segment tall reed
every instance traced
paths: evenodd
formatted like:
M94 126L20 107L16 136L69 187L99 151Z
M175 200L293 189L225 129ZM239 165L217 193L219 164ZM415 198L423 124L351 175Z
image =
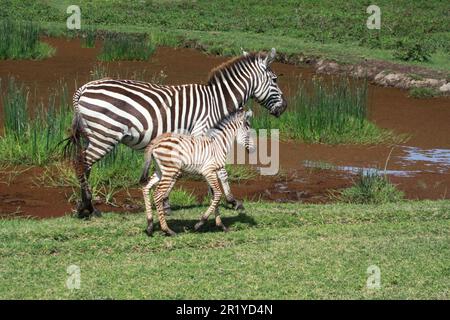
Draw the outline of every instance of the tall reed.
M94 48L97 35L97 32L93 29L86 29L81 35L82 42L81 45L84 48Z
M55 50L48 44L39 41L39 28L31 22L17 22L7 19L5 20L0 20L0 59L40 59L51 56Z
M320 78L315 78L309 82L301 80L294 96L289 100L288 109L279 119L275 118L264 110L260 111L256 108L252 126L256 129L280 129L281 138L299 140L310 143L360 143L364 144L388 142L396 139L395 135L388 131L379 128L367 119L368 108L367 99L368 86L366 82L352 82L345 78L338 78L332 79L328 82Z
M99 60L106 61L131 60L147 60L152 55L156 48L154 44L150 41L146 35L115 34L107 34L103 44L102 52L99 56Z

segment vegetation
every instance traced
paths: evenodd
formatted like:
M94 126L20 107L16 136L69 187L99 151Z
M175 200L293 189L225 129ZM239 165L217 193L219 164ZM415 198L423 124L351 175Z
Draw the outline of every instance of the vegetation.
M190 1L142 1L136 2L79 0L79 4L83 13L83 25L103 30L154 33L161 35L160 39L172 44L187 40L196 40L210 52L219 52L224 55L239 51L240 47L250 50L255 49L266 49L274 46L288 54L301 52L307 55L318 55L347 62L364 58L371 58L395 61L394 53L398 48L398 43L418 43L426 49L428 61L411 59L408 63L418 64L439 69L450 70L449 48L450 40L450 23L446 1L396 1L381 0L376 3L382 10L381 30L370 30L366 27L368 3L358 0L339 2L322 0L312 3L308 0L275 2L271 1L224 1L212 3L206 0ZM67 32L65 25L67 16L66 11L69 1L41 0L31 3L18 0L9 0L0 4L2 15L17 20L39 21L50 32ZM166 30L163 34L160 30Z
M342 191L338 198L343 202L361 204L382 204L401 201L404 197L404 193L396 188L397 187L391 183L386 175L381 175L377 172L365 172L360 171L358 177L353 186Z
M126 34L108 34L105 39L103 45L102 51L99 57L100 60L105 61L130 60L147 60L154 51L156 47L143 36L133 36Z
M437 90L433 88L421 87L414 87L409 90L409 96L415 98L421 99L430 98L434 97L440 94Z
M0 60L5 59L42 59L53 55L55 49L46 43L39 41L39 29L35 24L28 22L14 22L8 19L4 20L0 20Z
M97 36L96 31L92 29L88 29L81 35L82 39L82 47L85 48L93 48L95 47L95 43Z
M366 144L399 141L404 140L404 137L396 136L390 131L381 129L367 119L367 83L351 83L345 79L335 79L328 83L320 78L316 78L310 84L302 80L295 95L289 102L289 108L278 120L266 112L256 111L251 125L256 129L279 129L282 138L300 140L310 143L328 143L332 144L343 143L359 143Z
M145 235L145 214L104 214L104 218L82 221L69 217L42 220L20 219L0 220L0 253L2 264L0 283L0 297L4 299L73 299L336 299L448 299L450 282L448 274L450 201L422 201L379 205L351 205L347 204L315 205L246 203L247 213L239 215L234 211L222 209L223 222L232 228L230 233L217 231L212 218L201 233L192 232L193 226L206 206L175 210L169 218L170 224L180 235L169 239L158 232L151 239ZM66 269L72 265L80 267L80 289L69 290L66 286L69 275ZM381 269L380 289L371 289L366 286L368 278L367 269L374 265Z
M17 84L14 78L8 78L5 93L2 98L4 117L4 133L0 140L0 162L12 164L39 165L43 165L55 160L59 157L54 151L58 144L65 136L72 120L71 109L68 104L67 89L66 85L62 84L60 92L54 92L49 98L48 104L45 108L41 103L37 109L33 118L30 115L28 108L30 93L29 89Z
M394 57L401 60L406 61L412 61L425 62L431 59L432 48L428 46L423 44L423 41L419 42L415 41L414 42L410 41L405 42L399 41L396 46L394 53Z

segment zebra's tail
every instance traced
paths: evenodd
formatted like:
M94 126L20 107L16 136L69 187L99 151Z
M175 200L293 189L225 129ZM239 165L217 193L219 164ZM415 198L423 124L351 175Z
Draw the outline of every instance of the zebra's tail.
M65 143L63 149L63 158L74 161L76 157L80 155L82 148L82 137L83 129L82 124L81 117L79 113L75 112L75 115L72 124L71 130L71 134L65 139L59 143Z
M139 181L141 185L142 184L149 182L148 181L149 172L151 163L153 158L152 154L153 150L153 146L151 143L147 148L145 152L145 161L141 176Z

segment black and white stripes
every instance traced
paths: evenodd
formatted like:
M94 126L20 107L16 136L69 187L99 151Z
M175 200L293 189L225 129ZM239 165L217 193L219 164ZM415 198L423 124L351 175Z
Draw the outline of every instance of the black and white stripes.
M166 132L177 132L197 135L202 134L226 116L242 107L252 97L270 111L274 116L278 116L286 109L286 102L276 82L276 76L269 68L275 57L275 49L270 54L260 53L245 54L226 63L213 70L206 84L190 84L175 86L158 85L139 81L104 79L90 82L81 87L74 95L74 106L76 115L82 121L80 129L88 145L83 153L84 157L82 165L88 173L92 165L106 155L119 143L123 143L134 149L140 150L146 147L152 139ZM226 182L226 170L221 175ZM232 195L228 194L227 199L232 202ZM93 207L86 204L80 207Z

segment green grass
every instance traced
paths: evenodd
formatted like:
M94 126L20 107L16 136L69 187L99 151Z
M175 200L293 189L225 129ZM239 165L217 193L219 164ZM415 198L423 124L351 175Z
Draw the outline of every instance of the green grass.
M8 19L0 20L0 60L11 59L41 59L49 57L53 55L56 50L46 43L39 41L39 28L34 24L30 22L14 22Z
M6 91L2 96L4 119L4 133L0 138L0 162L3 163L29 165L42 165L50 163L58 159L58 153L55 152L59 142L65 138L72 119L72 113L68 98L67 87L65 84L61 84L58 92L53 92L49 98L48 104L45 108L41 103L32 118L28 109L30 90L19 84L12 78L6 78Z
M355 181L353 186L343 190L338 197L339 200L349 203L366 204L381 204L401 201L404 197L404 193L396 188L397 187L389 181L388 177L375 172L360 172L356 181Z
M450 71L449 47L450 39L450 21L447 14L448 8L446 2L437 0L427 1L423 0L411 2L404 0L394 3L387 0L381 0L376 3L382 10L382 22L380 30L370 30L366 28L367 15L366 10L369 3L358 0L339 2L320 0L313 3L307 0L275 2L271 1L224 1L212 3L206 0L190 1L146 1L127 3L117 0L105 2L99 1L79 0L79 4L83 13L83 28L87 26L103 30L133 32L155 33L162 36L158 38L172 44L191 39L200 42L208 51L229 54L239 51L240 46L246 49L267 49L274 46L282 52L289 54L303 53L309 56L321 56L345 62L361 61L365 58L386 60ZM52 32L65 32L66 9L70 2L37 0L31 5L18 0L12 0L1 4L5 16L18 20L23 19L38 22ZM420 45L429 61L400 61L394 55L402 43L411 44L413 51L417 51L416 44ZM161 30L165 30L163 36Z
M95 47L95 43L97 36L96 31L92 29L87 29L86 31L81 34L82 40L82 47L85 48L93 48Z
M134 36L126 34L108 34L105 39L103 44L102 51L98 58L103 61L133 60L147 60L155 50L156 48L153 43L149 41L146 37L140 36Z
M409 96L417 99L421 99L432 98L436 96L440 95L440 92L437 90L433 88L419 87L414 87L416 88L411 88L409 91Z
M0 297L4 299L68 299L140 299L357 299L449 299L450 276L448 268L450 201L422 201L380 205L314 205L247 203L247 215L238 215L233 211L222 209L223 221L233 229L230 233L216 232L212 218L202 233L194 233L191 228L206 207L175 210L168 224L180 234L175 238L166 238L159 231L150 239L144 234L145 224L144 214L105 214L104 218L84 221L69 217L43 220L13 219L0 221ZM80 290L66 289L67 269L72 264L80 267ZM381 272L381 289L366 288L368 266L377 265Z
M320 78L316 78L311 82L301 81L296 93L289 102L287 111L278 119L271 116L268 112L262 111L255 112L255 116L252 120L252 127L256 129L279 129L281 138L299 140L309 143L325 143L332 144L347 143L370 144L396 142L404 141L405 137L396 135L390 131L379 128L367 119L368 106L367 101L367 83L351 82L343 78L334 79L328 82Z

